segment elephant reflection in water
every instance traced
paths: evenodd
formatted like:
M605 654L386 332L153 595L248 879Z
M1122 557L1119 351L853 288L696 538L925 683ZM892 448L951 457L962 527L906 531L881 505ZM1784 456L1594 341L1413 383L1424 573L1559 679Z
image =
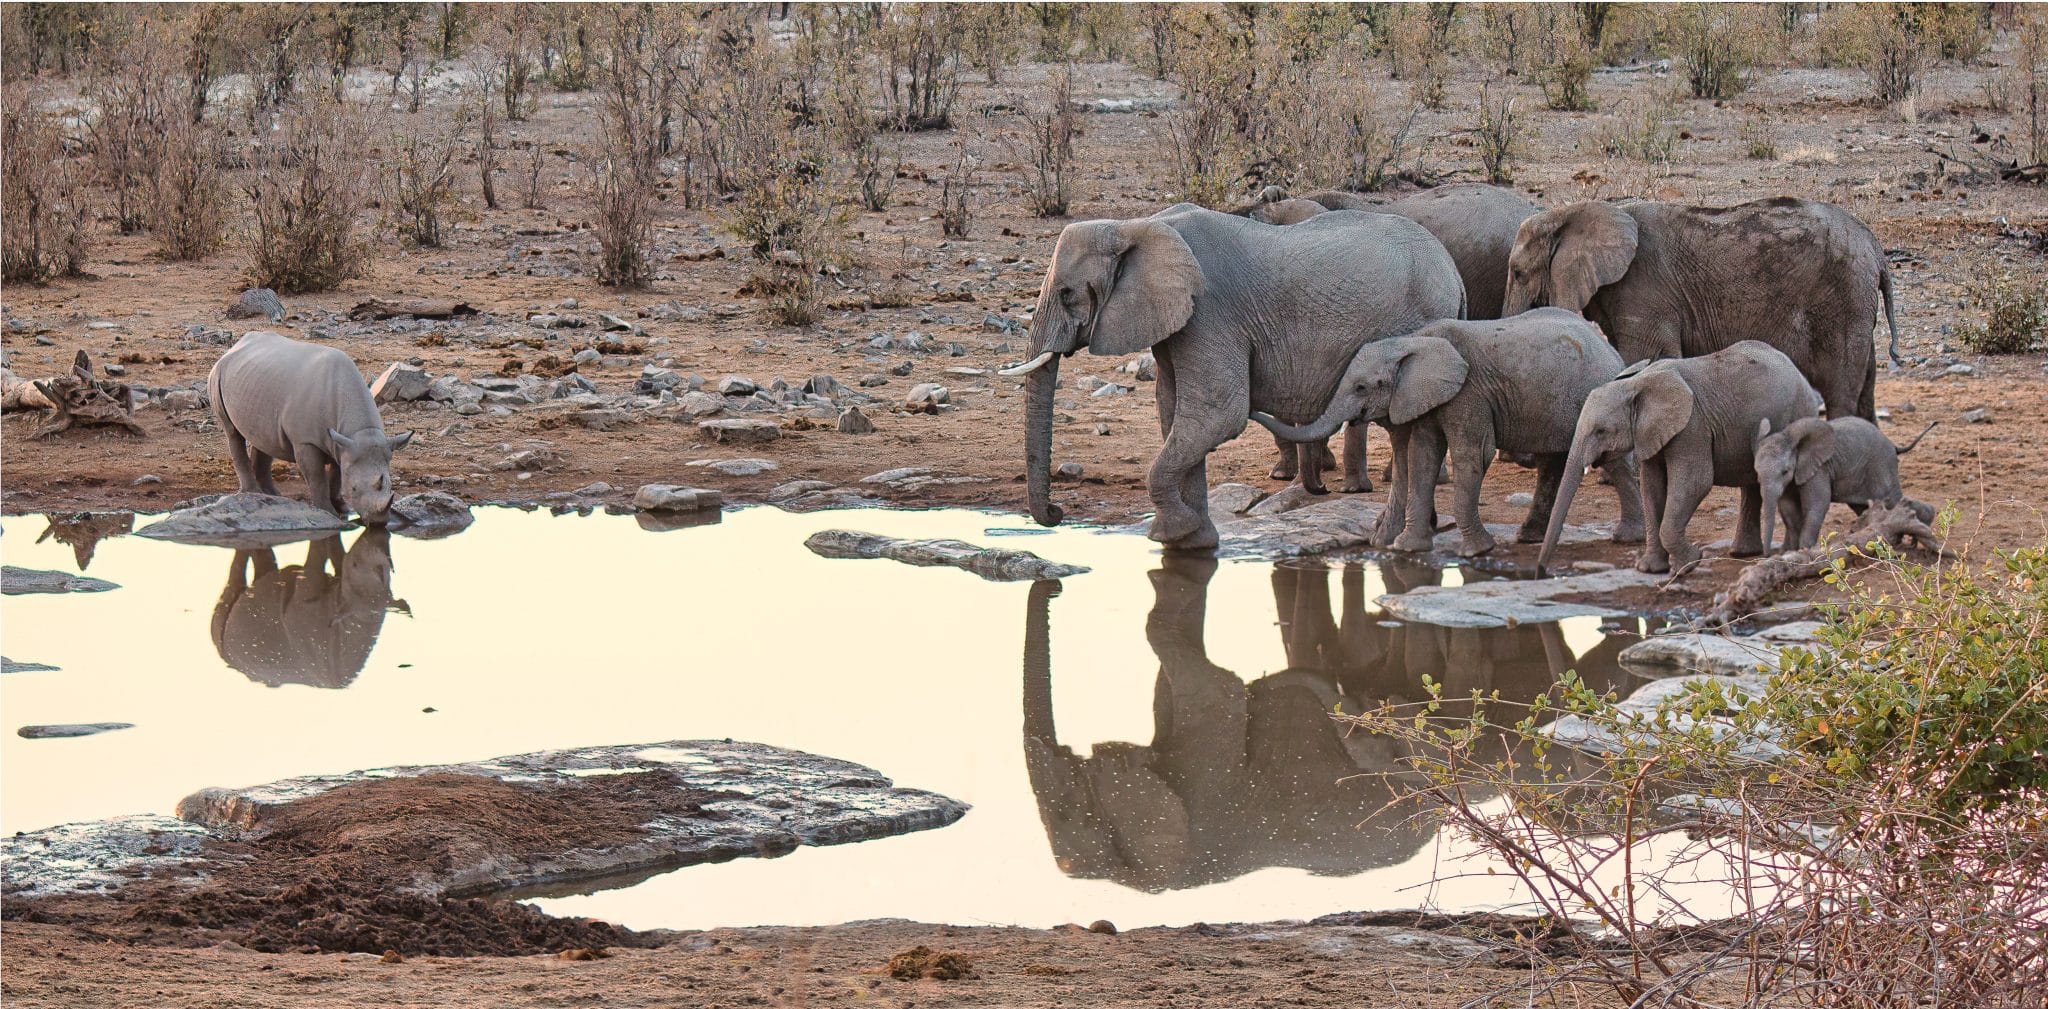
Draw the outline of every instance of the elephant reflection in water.
M299 684L325 688L347 687L364 667L390 609L411 614L406 603L391 596L390 535L383 528L367 527L345 551L338 535L310 542L305 564L279 568L271 549L236 550L227 585L214 609L211 627L213 641L223 661L253 680L272 686Z
M1430 828L1396 811L1373 817L1393 796L1404 753L1385 737L1347 730L1329 716L1333 710L1356 712L1385 700L1421 699L1424 673L1446 684L1446 694L1500 687L1503 697L1527 699L1547 688L1562 669L1575 666L1596 686L1619 678L1607 643L1575 662L1554 625L1495 631L1390 625L1365 611L1363 567L1344 569L1342 620L1332 617L1326 567L1276 568L1273 579L1289 667L1248 683L1208 660L1202 633L1213 559L1168 554L1152 577L1155 595L1146 634L1161 664L1154 695L1154 738L1150 744L1097 743L1085 759L1057 741L1051 702L1049 611L1058 583L1041 581L1031 589L1025 639L1025 755L1042 820L1062 872L1154 892L1218 883L1269 866L1295 867L1326 875L1348 875L1405 861L1430 841ZM1386 571L1390 591L1401 578L1434 580L1436 571L1418 566Z

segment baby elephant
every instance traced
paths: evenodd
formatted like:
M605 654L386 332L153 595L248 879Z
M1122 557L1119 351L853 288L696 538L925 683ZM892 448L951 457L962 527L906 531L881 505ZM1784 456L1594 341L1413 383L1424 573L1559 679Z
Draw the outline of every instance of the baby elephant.
M212 409L227 434L229 454L242 492L279 493L270 473L273 459L293 459L307 483L313 504L342 517L352 507L366 524L385 524L394 494L389 469L392 453L410 442L412 432L387 437L368 387L352 360L339 350L295 341L275 332L249 332L216 363L209 376L208 389Z
M1405 336L1368 343L1355 354L1323 415L1307 426L1293 426L1256 412L1252 417L1283 438L1299 442L1325 438L1344 422L1386 421L1396 430L1395 476L1380 537L1401 551L1428 551L1435 533L1435 479L1448 451L1455 474L1455 512L1463 556L1483 554L1496 545L1479 516L1481 481L1497 450L1536 458L1540 474L1538 490L1517 539L1529 543L1543 539L1584 400L1621 371L1624 364L1597 327L1575 313L1547 307L1502 320L1440 320ZM1642 520L1633 463L1625 453L1601 460L1620 495L1622 517L1613 534L1618 543L1641 540Z
M1558 498L1537 563L1544 568L1556 544L1585 465L1603 465L1633 451L1641 469L1642 512L1651 529L1636 567L1646 573L1662 573L1695 562L1700 551L1685 538L1688 523L1713 486L1735 486L1743 492L1733 554L1739 557L1763 553L1760 527L1761 499L1753 457L1758 434L1783 430L1797 420L1817 416L1816 396L1796 366L1782 351L1755 340L1744 340L1712 354L1636 365L1588 396L1579 417Z
M1910 451L1936 425L1932 422L1904 447L1895 446L1874 424L1857 416L1827 420L1804 418L1773 434L1760 424L1753 462L1762 495L1762 540L1767 550L1772 543L1774 515L1785 517L1785 549L1807 549L1815 545L1829 504L1846 503L1860 516L1872 503L1890 508L1905 500L1898 475L1898 456Z

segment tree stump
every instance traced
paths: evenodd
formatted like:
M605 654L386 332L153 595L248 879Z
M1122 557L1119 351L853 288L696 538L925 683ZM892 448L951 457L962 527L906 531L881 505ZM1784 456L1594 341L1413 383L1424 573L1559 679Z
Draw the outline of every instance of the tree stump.
M1744 568L1727 590L1717 595L1703 622L1707 625L1727 625L1758 611L1771 593L1787 583L1820 576L1838 560L1857 552L1872 541L1881 541L1895 548L1904 549L1917 546L1939 555L1943 544L1923 519L1917 502L1906 500L1891 508L1870 507L1848 533L1808 549L1783 553L1754 561Z
M76 354L71 374L54 379L37 381L32 384L51 405L55 414L31 436L38 439L47 438L76 426L116 426L138 436L146 436L146 432L133 418L132 392L127 384L95 379L87 352L81 350Z

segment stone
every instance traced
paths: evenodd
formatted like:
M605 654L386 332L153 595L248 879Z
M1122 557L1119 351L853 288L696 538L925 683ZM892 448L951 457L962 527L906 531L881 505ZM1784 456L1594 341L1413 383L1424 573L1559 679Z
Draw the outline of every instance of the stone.
M727 407L723 397L716 394L697 391L685 393L678 401L678 406L682 415L691 419L713 415L723 411Z
M805 382L802 388L805 393L836 399L853 391L834 376L820 374L814 376Z
M178 411L186 411L207 408L208 404L205 395L197 390L187 389L177 389L164 394L164 404L167 409Z
M930 476L934 471L925 467L902 467L883 471L862 478L860 482L866 484L892 484L917 478Z
M50 672L59 671L61 667L43 663L14 660L0 655L0 674L28 673L33 672Z
M579 367L598 365L602 361L603 353L595 348L587 347L577 351L572 357L572 363Z
M1231 515L1241 515L1266 496L1265 492L1255 487L1239 483L1224 483L1210 490L1208 498L1209 507L1212 514Z
M736 375L727 375L718 382L717 389L721 395L736 396L749 396L757 391L758 387L751 379Z
M874 423L856 406L849 406L840 412L836 422L837 429L841 434L860 435L872 433L876 430Z
M1522 624L1549 622L1577 616L1618 617L1631 615L1627 608L1614 604L1595 602L1562 602L1556 597L1597 595L1659 585L1667 576L1642 573L1629 568L1542 579L1506 579L1470 582L1460 586L1421 586L1404 593L1379 596L1377 603L1389 617L1414 623L1473 628L1510 627Z
M538 446L510 451L501 461L493 465L494 469L501 471L515 471L528 472L547 469L559 465L562 461L559 453L548 447Z
M782 435L780 425L772 420L737 418L724 418L699 422L698 429L714 442L724 444L763 444L775 441Z
M444 492L430 491L399 496L391 504L391 524L398 533L417 538L436 538L461 531L473 523L474 516L469 505L458 498Z
M1660 704L1683 698L1697 685L1717 684L1739 704L1744 705L1761 695L1769 677L1753 673L1734 676L1700 674L1682 675L1653 680L1637 688L1615 706L1616 715L1624 722L1651 718ZM1647 734L1627 733L1629 740L1609 726L1575 714L1565 714L1537 730L1559 743L1594 753L1618 753L1631 741L1647 740ZM1668 727L1658 729L1658 733L1685 733L1704 726L1715 740L1727 739L1735 732L1730 714L1716 712L1698 718L1681 703ZM1735 742L1735 755L1753 760L1770 761L1782 756L1785 751L1772 740L1750 737Z
M137 487L161 485L164 482L161 476L154 474L145 474L131 481L130 487Z
M827 481L813 480L796 480L783 483L770 490L766 499L772 502L785 501L808 494L832 489L833 485Z
M1084 467L1078 462L1068 462L1059 465L1052 475L1052 479L1059 482L1080 482L1084 476Z
M613 490L612 485L602 480L573 489L567 493L572 496L596 497L608 494Z
M573 372L548 382L544 387L546 399L562 399L580 395L593 395L597 393L596 385L581 374Z
M6 566L0 568L0 594L11 595L34 594L49 594L108 591L120 587L115 583L95 578L61 572Z
M0 837L0 889L9 901L79 894L109 894L153 872L179 870L201 855L202 845L215 837L208 829L164 815L150 814L70 824Z
M820 556L834 558L884 558L916 566L949 566L972 572L989 581L1043 580L1063 578L1087 572L1088 568L1049 561L1029 552L997 548L984 548L958 540L942 539L910 540L851 530L823 530L806 539L805 546Z
M139 536L177 542L255 548L323 536L348 527L348 522L322 509L285 497L239 492L179 510L135 533Z
M134 727L132 723L107 722L105 723L81 723L38 725L25 725L17 730L17 735L25 739L71 738L87 736Z
M1252 507L1248 509L1248 513L1255 516L1273 516L1297 509L1321 500L1321 496L1312 494L1299 483L1291 483L1280 490L1260 500Z
M1092 390L1090 397L1098 398L1121 395L1132 392L1133 388L1114 383L1106 383Z
M617 409L584 409L573 415L578 424L586 429L605 432L633 423L636 418L631 412Z
M1117 370L1122 373L1131 375L1139 381L1155 381L1157 374L1157 365L1155 356L1148 352L1120 366Z
M903 406L911 411L936 413L939 406L950 402L950 390L935 383L920 383L910 389L903 402Z
M907 376L911 374L914 366L913 362L906 360L888 369L890 374L899 377Z
M779 466L771 460L754 458L743 459L697 460L686 463L689 467L706 468L726 476L737 477L750 477L777 470Z
M1659 675L1686 673L1743 676L1776 673L1782 651L1793 648L1818 649L1821 645L1817 635L1823 625L1812 620L1773 626L1755 634L1740 637L1720 634L1680 633L1654 635L1625 648L1617 655L1620 662L1634 670Z
M386 368L370 386L374 401L380 404L417 401L428 396L432 381L431 377L421 368L403 363L393 363Z
M1949 366L1946 370L1946 375L1967 376L1974 374L1976 369L1971 365L1964 363L1957 363Z
M862 377L858 382L859 386L865 388L873 388L882 386L888 384L888 377L880 374L872 374Z
M637 334L641 331L639 326L629 321L607 313L599 313L598 317L601 325L607 332L624 332L632 334Z
M664 484L646 484L637 489L633 499L634 508L647 511L672 512L714 510L722 507L722 494L716 490L694 488Z
M1968 424L1977 424L1988 423L1992 421L1992 415L1988 407L1978 407L1966 411L1959 417L1962 422Z
M1528 507L1533 505L1534 499L1530 492L1516 492L1509 495L1506 499L1506 504L1515 507Z
M1101 919L1090 923L1087 927L1087 931L1098 934L1114 936L1118 934L1118 928L1111 922L1105 919Z
M278 321L284 317L286 310L277 293L269 288L246 289L226 311L226 317L230 319L262 319L270 321Z

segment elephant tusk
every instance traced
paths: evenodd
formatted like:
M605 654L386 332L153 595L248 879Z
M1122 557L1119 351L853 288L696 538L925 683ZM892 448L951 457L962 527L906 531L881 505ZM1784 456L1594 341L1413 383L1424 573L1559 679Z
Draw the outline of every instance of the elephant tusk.
M1054 351L1047 351L1028 361L999 370L997 374L1008 377L1021 376L1036 370L1057 356Z

